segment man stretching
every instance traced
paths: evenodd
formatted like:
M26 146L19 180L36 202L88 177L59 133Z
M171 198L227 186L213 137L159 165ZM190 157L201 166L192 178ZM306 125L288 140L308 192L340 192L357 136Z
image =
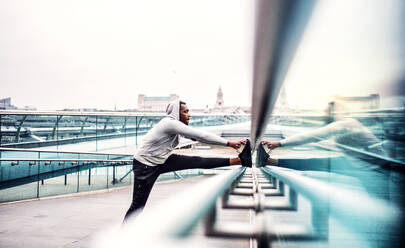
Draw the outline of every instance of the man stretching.
M153 186L159 175L163 173L187 169L200 168L204 169L235 165L252 166L251 155L251 149L249 140L234 141L230 141L218 136L204 131L198 130L188 126L190 116L188 107L185 102L179 101L174 101L168 105L166 110L167 116L164 118L150 130L148 132L143 139L142 143L134 156L133 165L134 178L133 199L131 204L124 218L124 222L134 212L144 207ZM206 158L195 156L188 156L172 154L173 150L179 144L179 135L209 144L229 146L237 150L242 145L246 145L237 158Z

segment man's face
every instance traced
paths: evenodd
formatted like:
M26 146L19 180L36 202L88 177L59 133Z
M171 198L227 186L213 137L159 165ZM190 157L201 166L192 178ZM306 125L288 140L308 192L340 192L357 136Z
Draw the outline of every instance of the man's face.
M189 109L185 104L181 104L180 107L180 121L187 125L189 124L190 115L189 113Z

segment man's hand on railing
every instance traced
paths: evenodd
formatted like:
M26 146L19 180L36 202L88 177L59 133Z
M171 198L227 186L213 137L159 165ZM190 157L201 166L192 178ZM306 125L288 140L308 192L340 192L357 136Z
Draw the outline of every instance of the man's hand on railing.
M231 147L237 150L238 149L242 146L240 145L244 145L246 144L246 140L241 140L239 141L228 141L227 146Z
M262 141L261 144L263 145L267 145L267 147L271 150L272 150L276 148L281 146L281 143L277 141Z

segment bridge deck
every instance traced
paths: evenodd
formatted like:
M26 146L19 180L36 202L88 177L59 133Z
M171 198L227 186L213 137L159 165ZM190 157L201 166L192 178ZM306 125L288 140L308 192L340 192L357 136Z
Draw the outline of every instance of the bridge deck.
M40 248L53 247L89 247L94 237L104 230L111 228L119 228L124 215L130 203L132 195L132 187L126 187L109 192L93 194L81 194L77 196L48 199L0 205L0 241L1 247L15 248L23 247ZM160 200L167 198L176 193L187 189L191 185L204 180L208 175L174 181L160 182L155 185L147 205L158 204ZM249 240L229 240L214 238L205 238L202 233L202 229L198 227L193 232L193 238L202 239L209 247L213 246L228 247L249 247ZM223 218L230 218L235 221L250 221L250 210L238 210L225 213Z

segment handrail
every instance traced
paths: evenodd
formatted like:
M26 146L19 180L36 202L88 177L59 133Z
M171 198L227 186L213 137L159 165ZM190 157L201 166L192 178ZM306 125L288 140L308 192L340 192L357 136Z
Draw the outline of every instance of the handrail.
M134 161L132 160L117 160L99 159L50 159L52 158L47 159L43 158L44 159L39 159L31 158L33 159L27 158L0 158L0 162L7 161L12 161L31 162L114 162L127 163L131 163Z
M397 113L404 114L405 110L405 107L397 107L395 108L384 108L372 109L368 109L352 111L334 111L333 114L361 114L368 113L366 114L375 113L387 113L387 112L391 114L393 113Z
M346 150L362 155L377 159L391 164L387 165L387 164L380 165L382 164L375 163L374 165L378 165L381 167L387 166L391 168L400 169L405 169L405 162L397 159L392 158L382 155L370 152L353 147L339 143L333 142L335 143L333 143L322 138L317 136L312 136L313 138L323 142L322 144L318 143L314 143L313 145L320 148L329 150L333 150L337 147L341 149Z
M399 107L395 108L388 108L368 109L352 111L333 111L332 114L348 115L355 114L383 114L387 113L391 114L395 113L400 114L404 114L405 110L405 107ZM271 117L325 117L325 111L323 110L314 110L314 113L280 113L272 114ZM373 117L375 116L370 116Z
M255 40L252 104L251 140L254 148L258 145L260 140L264 133L277 98L278 94L298 45L301 37L317 0L297 1L284 0L282 1L274 1L262 0L257 2L257 14Z
M56 151L52 150L52 151L47 150L35 149L30 149L12 148L0 148L0 151L9 151L28 152L34 152L53 153L72 153L77 154L96 155L105 155L124 156L132 156L133 154L112 153L91 152L87 152L71 151Z
M154 113L150 112L88 112L66 111L25 111L5 110L1 110L0 115L48 115L79 116L104 116L127 117L138 117L142 116L157 117L166 117L167 115L163 112L158 112ZM197 113L192 115L192 117L207 116L251 116L248 114L234 114L228 113L214 114L208 113L201 114Z
M33 149L13 148L4 148L0 147L0 151L8 151L27 152L34 152L53 153L70 153L88 155L104 155L123 156L133 156L133 153L126 153L128 154L120 153L111 153L93 152L89 152L69 151L65 151L67 150L61 151L49 150ZM189 141L180 144L174 149L180 149L186 146L192 145L198 143L195 141Z
M279 168L274 166L267 166L260 169L265 173L275 177L286 184L294 190L310 200L318 204L326 204L329 208L329 213L339 218L337 219L356 225L352 222L365 223L377 223L392 224L398 219L400 212L397 207L383 200L370 197L368 194L357 192L339 187L333 185L329 183L314 179L295 173L288 169Z
M405 169L405 162L400 160L377 154L362 150L352 147L338 143L334 143L333 146L339 147L339 148L353 152L363 155L380 160L391 163L389 166L392 168L403 169ZM326 149L331 149L325 144L314 144L314 146L320 147ZM372 165L377 165L384 166L386 165L381 165L377 163L376 163Z
M110 244L114 244L119 247L128 247L133 246L136 239L136 245L140 247L160 247L164 244L168 244L174 239L182 237L189 233L192 227L215 206L217 198L227 190L235 179L244 173L246 167L239 167L220 174L206 180L181 193L174 197L168 199L153 207L144 209L142 214L130 218L125 225L121 228L119 232L106 235L107 240L102 240L96 247L110 247ZM170 214L166 211L170 208Z

